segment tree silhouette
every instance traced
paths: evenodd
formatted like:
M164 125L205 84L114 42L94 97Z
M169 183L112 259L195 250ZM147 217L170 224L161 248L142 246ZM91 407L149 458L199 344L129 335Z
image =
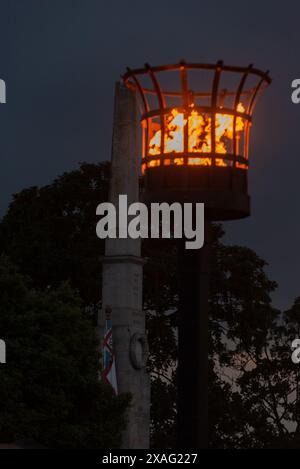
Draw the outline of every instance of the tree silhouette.
M79 299L66 283L58 288L48 287L46 291L36 290L24 276L19 273L6 257L0 255L0 329L5 338L7 350L7 364L1 366L0 394L0 441L12 441L16 439L31 439L47 447L54 448L118 448L121 440L121 432L125 425L124 412L128 404L128 396L115 396L110 387L99 381L99 358L97 341L92 324L82 315Z
M266 263L252 250L242 246L227 246L222 243L223 230L220 225L215 224L212 249L212 270L210 290L210 359L209 400L210 446L219 448L299 447L299 367L291 362L291 342L299 333L300 300L298 298L290 310L281 312L272 307L271 296L277 284L269 280L265 272ZM32 285L37 289L50 287L55 288L63 281L68 281L81 297L85 316L94 319L101 304L101 256L104 252L104 242L95 236L96 206L107 199L110 173L108 162L95 165L82 163L79 169L63 175L47 187L26 189L16 195L0 225L0 247L19 268L21 272L32 279ZM177 260L176 245L170 240L148 240L143 243L143 255L146 261L144 272L144 307L147 317L147 326L150 345L149 369L152 379L152 447L171 448L175 445L177 343L176 338L178 295Z

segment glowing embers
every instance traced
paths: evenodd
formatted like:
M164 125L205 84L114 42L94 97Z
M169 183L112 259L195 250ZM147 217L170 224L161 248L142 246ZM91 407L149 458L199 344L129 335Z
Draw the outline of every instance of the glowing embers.
M158 155L164 156L164 165L168 165L172 164L179 165L184 165L184 158L169 158L165 155L173 153L188 153L203 154L203 157L189 157L187 161L189 165L212 165L211 153L213 152L212 145L212 119L210 113L200 113L191 106L188 114L179 111L175 107L165 119L164 145L163 152L161 148L162 131L155 125L153 135L149 142L148 154L151 157ZM226 113L215 113L215 153L224 155L233 153L234 123L234 116ZM239 145L240 135L243 131L245 126L244 120L241 116L237 116L235 120L236 148L236 153L239 153ZM218 166L226 166L230 163L225 162L226 158L215 158L215 164ZM237 111L243 113L245 110L241 102L237 107ZM157 160L150 160L148 164L151 167L157 164ZM187 137L187 145L184 144ZM187 136L186 133L186 125L187 127Z

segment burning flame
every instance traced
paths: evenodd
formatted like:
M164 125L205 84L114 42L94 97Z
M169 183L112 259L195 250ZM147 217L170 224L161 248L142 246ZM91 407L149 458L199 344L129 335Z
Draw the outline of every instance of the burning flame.
M212 149L211 144L211 117L206 114L200 114L195 110L191 110L190 114L186 118L183 113L174 108L166 119L166 123L164 139L164 153L184 153L184 140L185 126L188 125L188 153L211 153ZM215 123L215 146L216 153L222 154L231 153L230 149L232 144L233 134L233 126L234 116L226 114L217 113ZM161 154L161 130L157 130L151 139L149 145L149 155L153 156ZM211 157L200 157L198 158L188 158L188 164L205 165L211 165ZM237 142L239 139L239 133L243 131L244 127L244 119L238 116L236 119L236 126ZM217 166L226 166L226 163L221 158L216 158L215 162ZM240 102L237 107L237 112L245 112L244 106ZM174 164L183 164L183 158L175 158ZM157 161L153 160L149 162L150 166L155 166ZM170 164L170 160L165 158L165 164Z

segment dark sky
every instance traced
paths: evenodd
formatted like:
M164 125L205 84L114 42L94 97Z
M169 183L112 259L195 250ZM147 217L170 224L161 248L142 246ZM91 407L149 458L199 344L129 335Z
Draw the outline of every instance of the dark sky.
M127 66L134 67L143 65L147 61L154 65L176 62L184 57L187 61L212 62L221 59L232 65L246 65L253 63L264 70L270 69L273 83L257 104L251 135L250 160L250 190L252 197L252 215L249 219L226 224L228 242L243 244L253 248L270 263L269 275L280 284L273 301L277 307L288 307L295 296L300 295L300 234L299 185L300 155L299 143L300 131L300 105L291 104L290 80L300 77L300 3L295 1L276 2L268 1L237 2L233 1L139 1L61 0L0 0L0 77L7 82L7 105L0 105L0 185L1 189L0 214L4 213L13 193L27 186L45 184L64 171L73 169L81 161L95 162L110 158L111 127L114 83Z

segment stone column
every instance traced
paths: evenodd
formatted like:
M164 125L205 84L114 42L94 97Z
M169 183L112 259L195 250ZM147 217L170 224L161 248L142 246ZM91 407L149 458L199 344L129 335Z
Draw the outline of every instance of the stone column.
M99 318L99 326L102 331L105 319L105 311L110 308L113 328L113 338L116 360L117 385L119 393L130 393L133 397L127 414L128 424L123 436L122 448L149 448L150 405L150 386L146 368L147 343L145 333L145 316L142 309L142 295L143 261L141 257L141 239L106 239L103 264L102 309ZM112 153L111 166L112 174L109 199L118 209L118 198L120 194L127 194L128 204L139 201L139 156L137 150L137 109L135 92L130 90L124 85L117 82L115 92L115 101L113 125Z

